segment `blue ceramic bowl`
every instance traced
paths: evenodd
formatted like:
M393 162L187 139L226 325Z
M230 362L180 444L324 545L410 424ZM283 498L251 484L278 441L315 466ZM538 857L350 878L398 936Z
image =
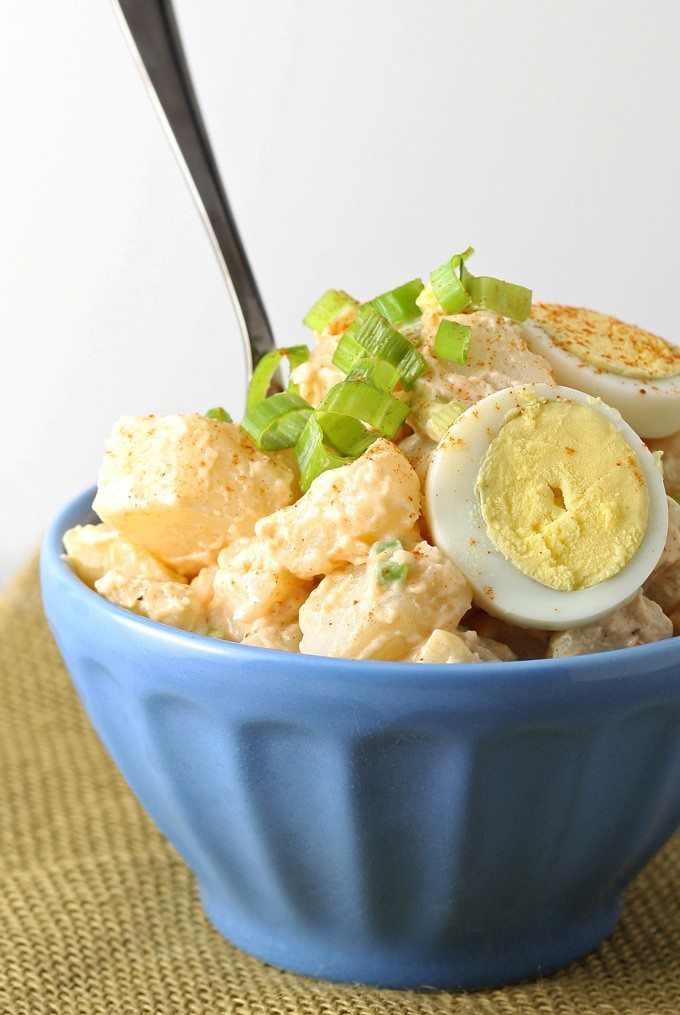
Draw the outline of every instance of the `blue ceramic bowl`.
M92 520L90 490L62 511L46 535L42 557L43 596L49 622L93 724L139 800L195 873L207 916L227 939L272 964L314 976L394 987L478 987L531 977L564 964L597 945L617 923L623 889L680 823L680 640L572 659L456 666L360 662L295 655L235 645L161 626L111 605L82 584L60 558L62 532L76 523Z

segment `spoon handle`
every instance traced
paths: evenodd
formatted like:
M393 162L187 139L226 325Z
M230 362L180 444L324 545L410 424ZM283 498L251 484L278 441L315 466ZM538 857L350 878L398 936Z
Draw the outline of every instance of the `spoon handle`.
M165 130L194 197L222 268L239 322L245 352L248 376L264 354L274 347L274 338L261 297L234 220L200 111L183 49L171 0L113 0L123 28Z

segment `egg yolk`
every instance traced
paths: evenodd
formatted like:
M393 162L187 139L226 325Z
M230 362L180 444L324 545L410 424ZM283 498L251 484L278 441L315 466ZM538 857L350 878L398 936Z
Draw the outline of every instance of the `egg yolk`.
M662 379L680 374L680 350L656 335L603 314L583 308L568 307L550 304L536 304L532 310L532 318L550 337L555 344L583 362L605 372L647 381Z
M594 408L567 401L536 400L510 415L489 445L475 484L487 532L494 546L525 575L553 589L572 591L589 587L613 577L632 559L646 531L649 505L648 489L635 454L617 428Z

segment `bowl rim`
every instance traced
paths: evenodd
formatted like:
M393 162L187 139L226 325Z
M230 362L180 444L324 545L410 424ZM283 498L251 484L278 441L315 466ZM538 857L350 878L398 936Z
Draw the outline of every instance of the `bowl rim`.
M197 654L232 660L234 655L259 659L263 662L294 662L294 669L300 673L317 671L321 660L328 671L344 677L361 678L368 675L373 683L383 675L421 682L425 676L450 679L455 672L456 685L492 681L502 678L525 676L533 682L539 676L569 679L569 683L625 677L631 666L626 664L621 672L620 664L634 661L633 677L676 663L680 680L680 636L642 645L575 656L484 663L420 664L406 661L360 660L295 653L246 645L187 631L140 616L106 600L82 581L64 559L63 534L77 524L91 524L97 520L91 506L97 488L93 485L72 498L55 516L45 532L40 555L42 578L51 577L67 584L73 594L84 597L88 605L109 621L136 631L142 636Z

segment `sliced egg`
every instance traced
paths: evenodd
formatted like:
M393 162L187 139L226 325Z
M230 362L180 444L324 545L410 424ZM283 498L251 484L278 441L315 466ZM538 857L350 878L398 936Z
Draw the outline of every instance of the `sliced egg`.
M592 310L552 304L535 304L530 319L521 326L529 347L549 362L559 383L577 388L598 397L616 409L641 437L657 438L667 436L680 429L680 348L645 330Z
M668 526L668 510L661 472L654 457L616 410L578 390L546 384L535 384L503 389L472 405L453 423L434 452L425 487L425 511L434 543L458 565L473 586L476 601L489 613L521 626L554 630L577 627L597 620L629 601L652 572L663 550Z

